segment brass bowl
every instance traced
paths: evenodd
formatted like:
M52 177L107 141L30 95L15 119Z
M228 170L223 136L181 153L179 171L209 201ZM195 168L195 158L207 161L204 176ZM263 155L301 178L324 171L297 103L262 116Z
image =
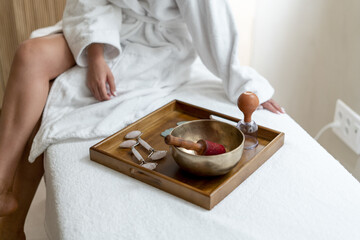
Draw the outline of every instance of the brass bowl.
M186 171L199 176L216 176L228 173L240 160L243 152L244 144L244 136L242 132L234 126L223 122L208 119L204 120L197 120L188 122L174 128L170 134L176 137L178 137L195 142L201 139L209 140L210 141L221 144L225 147L227 153L209 156L196 155L194 151L172 146L170 147L170 151L177 164Z

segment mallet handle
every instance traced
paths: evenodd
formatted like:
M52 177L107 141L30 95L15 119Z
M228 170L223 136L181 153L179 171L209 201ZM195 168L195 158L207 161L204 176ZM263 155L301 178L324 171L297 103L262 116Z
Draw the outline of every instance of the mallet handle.
M178 147L182 147L189 150L193 150L197 152L197 153L201 155L205 150L207 146L200 143L196 143L191 141L185 140L181 138L172 136L173 135L168 135L167 137L166 135L165 142L166 144L171 145Z

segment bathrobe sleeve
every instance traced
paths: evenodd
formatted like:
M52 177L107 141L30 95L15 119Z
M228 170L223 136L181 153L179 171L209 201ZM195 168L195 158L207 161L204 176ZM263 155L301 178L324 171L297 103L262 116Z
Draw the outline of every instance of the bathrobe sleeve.
M63 29L64 35L74 56L75 60L78 65L83 67L87 66L87 53L86 48L93 43L104 43L104 55L106 62L118 56L121 50L120 41L120 32L122 17L121 8L118 7L110 3L106 0L67 0L66 6L64 11L63 20Z
M272 97L274 90L267 80L250 67L240 65L238 54L238 49L239 35L233 18L232 13L227 1L223 0L176 0L181 14L187 26L193 41L193 44L204 65L214 74L218 77L223 80L224 89L229 98L232 102L236 102L240 94L245 91L252 91L257 95L261 103L265 102Z

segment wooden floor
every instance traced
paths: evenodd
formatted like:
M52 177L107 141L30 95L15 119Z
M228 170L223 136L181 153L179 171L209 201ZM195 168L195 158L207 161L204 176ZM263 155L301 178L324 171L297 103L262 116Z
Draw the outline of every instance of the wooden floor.
M30 208L25 224L25 232L27 239L28 240L48 240L45 230L44 226L45 220L45 210L46 194L46 190L44 182L44 180L42 179Z

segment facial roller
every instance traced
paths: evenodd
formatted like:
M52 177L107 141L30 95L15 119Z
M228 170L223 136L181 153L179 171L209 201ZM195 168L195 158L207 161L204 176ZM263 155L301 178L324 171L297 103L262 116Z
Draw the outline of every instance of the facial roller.
M135 148L138 144L139 146L139 142L138 142L134 140L127 140L123 142L118 146L121 148L130 148L133 154L140 163L140 165L151 170L155 169L157 165L157 163L146 163L142 156L141 155Z
M149 151L148 159L151 160L155 161L161 159L165 157L167 153L167 151L162 151L156 150L152 147L144 140L141 138L142 132L137 130L133 131L132 131L125 135L125 139L137 139L137 140L143 147Z

